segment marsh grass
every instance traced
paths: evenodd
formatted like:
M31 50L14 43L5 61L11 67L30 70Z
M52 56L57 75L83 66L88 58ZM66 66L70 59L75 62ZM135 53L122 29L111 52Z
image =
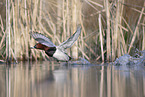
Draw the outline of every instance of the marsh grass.
M18 0L12 1L14 0L6 0L6 3L3 1L6 7L6 13L0 13L2 14L6 14L6 18L0 18L0 56L3 60L7 59L18 60L39 60L37 59L45 60L49 59L43 51L39 51L34 49L32 51L29 46L33 46L36 42L29 34L30 31L37 31L40 33L44 34L52 40L52 42L58 45L72 35L76 31L77 25L82 25L82 31L80 36L78 40L71 49L67 50L68 54L75 58L83 57L89 60L113 61L115 58L120 56L126 53L132 53L132 47L136 47L140 50L145 50L145 16L145 10L144 12L145 4L145 0L140 0L135 6L134 0L115 0L111 1L105 0L104 1L98 0L53 0L55 1L49 0L21 0L23 1ZM6 23L2 22L6 19Z

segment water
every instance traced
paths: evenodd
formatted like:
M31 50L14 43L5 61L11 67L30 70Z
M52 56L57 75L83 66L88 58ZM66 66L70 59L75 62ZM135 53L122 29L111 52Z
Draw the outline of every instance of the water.
M0 97L145 97L145 69L144 65L136 66L130 67L132 66L128 66L124 67L122 66L102 65L104 66L98 65L84 65L66 66L58 64L51 64L47 62L40 62L38 63L21 63L9 66L1 65L0 66Z

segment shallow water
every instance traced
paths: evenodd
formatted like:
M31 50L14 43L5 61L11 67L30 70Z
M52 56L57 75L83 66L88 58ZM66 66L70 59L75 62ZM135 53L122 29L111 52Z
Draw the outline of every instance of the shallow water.
M144 65L136 66L122 66L102 65L104 66L98 65L75 65L73 66L69 65L69 66L57 64L51 64L47 62L40 62L38 63L23 63L15 64L10 66L0 65L0 97L145 97L145 69Z

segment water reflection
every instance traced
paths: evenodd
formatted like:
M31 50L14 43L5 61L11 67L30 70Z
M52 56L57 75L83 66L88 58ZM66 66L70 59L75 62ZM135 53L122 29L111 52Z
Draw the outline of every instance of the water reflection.
M14 65L10 66L0 65L0 97L144 97L145 95L145 75L144 66L140 67L142 68L135 69L128 67L124 69L122 69L122 67L108 65L100 66L96 65L90 66L63 66L59 64L50 64L46 62L42 62L44 63L32 63L34 64L26 63L21 63Z

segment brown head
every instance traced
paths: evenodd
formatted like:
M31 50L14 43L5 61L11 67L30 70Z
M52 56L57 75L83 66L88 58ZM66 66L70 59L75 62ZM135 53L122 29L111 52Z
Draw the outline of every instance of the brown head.
M38 43L33 47L32 48L43 50L45 50L45 51L49 49L50 48L40 43Z

